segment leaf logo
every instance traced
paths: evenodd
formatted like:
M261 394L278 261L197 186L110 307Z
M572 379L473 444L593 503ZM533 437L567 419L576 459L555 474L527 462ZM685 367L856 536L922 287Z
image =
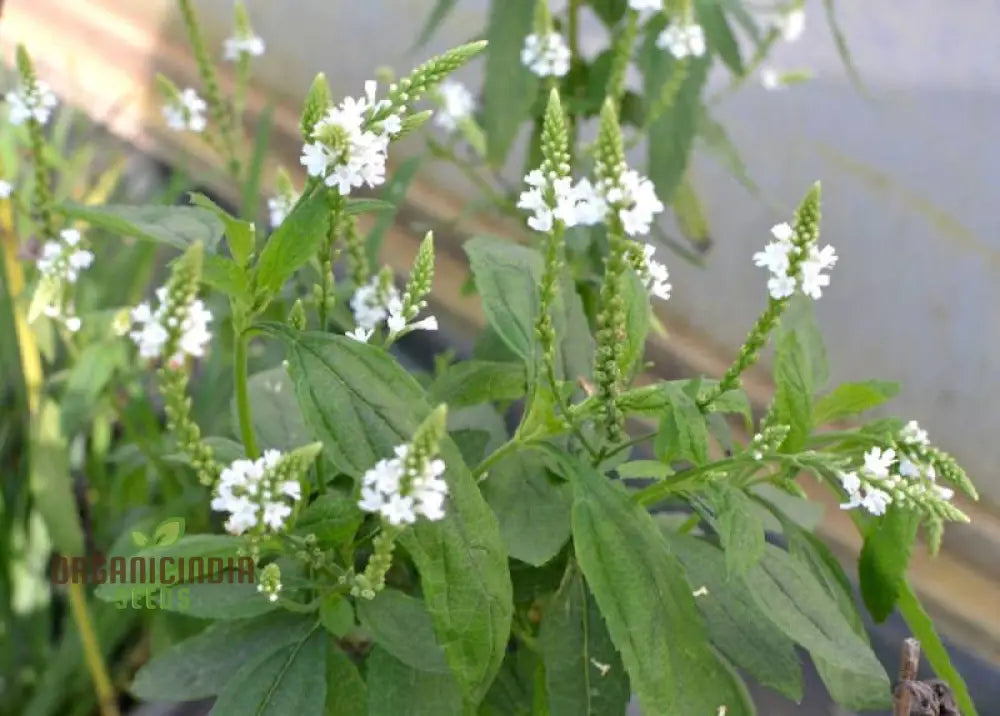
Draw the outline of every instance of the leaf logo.
M151 536L147 536L140 531L136 530L131 533L132 542L139 548L169 546L175 544L184 535L185 527L185 522L184 518L174 517L163 521L156 527Z

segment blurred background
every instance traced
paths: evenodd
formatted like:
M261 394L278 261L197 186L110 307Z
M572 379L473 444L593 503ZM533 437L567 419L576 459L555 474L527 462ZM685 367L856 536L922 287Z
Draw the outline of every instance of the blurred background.
M963 653L957 661L986 713L1000 712L1000 572L1000 448L996 407L1000 402L1000 241L1000 142L995 141L1000 120L1000 4L994 0L838 2L834 10L856 72L846 65L828 17L833 0L809 0L803 38L777 48L772 64L780 71L809 71L811 80L769 91L754 76L733 93L721 69L711 80L712 116L725 127L745 169L743 182L734 177L734 161L704 144L696 151L690 179L702 201L708 229L695 241L677 238L689 257L664 249L675 291L659 315L668 330L650 350L658 372L673 376L722 370L764 303L763 276L750 260L773 224L786 218L809 184L819 178L824 186L823 236L840 254L833 283L816 308L830 356L831 383L875 377L902 382L904 390L891 404L891 413L917 419L943 448L955 454L981 490L982 503L967 507L973 524L949 529L941 557L915 559L914 581L948 637ZM222 169L184 137L164 130L152 77L162 71L183 86L196 78L173 0L60 2L56 0L6 0L0 25L0 45L9 64L16 41L28 45L44 77L60 95L130 149L133 190L150 180L149 159L184 169L200 183L225 193ZM275 131L268 163L298 168L298 111L314 73L325 71L336 96L357 93L383 62L401 70L431 54L479 36L486 22L487 0L459 0L425 48L410 50L435 0L367 0L363 3L316 0L249 1L253 25L267 43L267 55L255 67L255 87L247 102L252 115L272 105ZM457 246L475 232L521 234L520 226L466 209L476 190L452 166L424 160L386 245L386 260L398 268L407 265L424 228L435 228L443 243L439 313L451 314L450 335L460 345L480 318L461 296L465 267ZM231 0L204 0L196 4L210 45L217 45L232 32ZM845 556L858 547L852 530L834 505L822 515L820 530ZM903 626L890 623L878 632L883 656L893 664ZM606 45L599 23L585 23L584 49ZM393 153L397 164L426 149L419 136ZM482 82L481 62L459 74L474 91ZM766 368L749 385L753 397L767 395ZM824 704L807 702L798 713L828 713ZM674 238L685 233L667 218L663 230ZM510 167L505 179L517 183L517 168Z

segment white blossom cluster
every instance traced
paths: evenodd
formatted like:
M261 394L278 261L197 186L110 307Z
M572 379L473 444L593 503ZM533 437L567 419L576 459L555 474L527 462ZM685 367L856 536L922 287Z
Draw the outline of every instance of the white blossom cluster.
M566 75L570 70L571 53L561 34L553 31L542 35L530 34L526 37L521 53L521 63L539 77L561 77Z
M239 59L241 55L256 57L263 55L265 51L265 44L262 38L252 33L246 34L238 34L224 40L224 58L228 61L235 61Z
M665 300L669 300L671 294L672 286L669 282L669 273L666 265L652 258L657 248L650 244L645 244L642 249L642 259L639 274L644 286L651 296Z
M291 514L293 505L301 499L301 486L299 480L289 479L277 469L283 455L277 450L268 450L257 460L238 459L222 470L211 504L212 510L231 513L225 524L226 531L236 535L240 535L262 524L272 532L280 531Z
M600 184L606 200L611 207L617 211L625 233L630 236L643 235L649 233L655 215L664 210L664 205L657 197L655 187L651 181L634 170L624 168L615 181L606 180Z
M683 59L689 57L702 57L706 52L706 42L703 28L695 22L678 22L674 21L661 32L656 41L657 47L666 50L677 59Z
M361 342L367 342L374 333L375 328L385 320L390 335L395 336L415 330L438 330L437 317L429 316L419 320L414 320L421 309L426 305L422 300L419 305L413 306L408 315L399 292L391 283L387 283L381 276L375 276L366 284L357 289L351 299L350 304L357 327L345 335Z
M60 232L60 240L48 240L43 244L40 256L37 261L37 267L43 276L68 283L75 283L79 276L79 272L88 268L92 265L94 258L94 253L80 246L81 238L80 232L75 229L65 229Z
M413 524L420 515L431 521L442 519L445 515L444 504L448 491L447 483L441 478L446 468L444 461L440 459L425 460L424 465L416 470L407 468L407 457L412 447L405 444L395 447L395 458L381 460L362 477L360 508L368 512L379 514L392 525Z
M440 85L439 91L441 109L436 114L434 120L436 125L449 132L454 131L463 120L471 116L475 108L475 100L471 92L461 83L451 80L447 80Z
M40 124L45 125L49 120L55 107L59 104L57 97L47 84L36 79L31 87L22 84L14 90L10 91L5 95L5 99L9 106L9 122L14 125L20 125L32 118Z
M916 503L931 501L950 501L954 495L953 489L935 483L937 475L934 466L920 461L915 453L928 445L927 433L915 421L911 421L899 432L899 452L892 448L873 447L864 454L862 467L856 471L839 473L841 484L849 499L840 506L846 510L860 507L874 515L884 515L890 503L897 502L904 504L909 501Z
M550 231L557 219L567 227L595 225L603 221L607 210L607 204L595 186L586 177L574 185L571 178L552 173L549 177L541 169L534 169L525 178L528 189L521 193L517 206L532 214L527 221L530 228L543 233Z
M186 356L201 357L212 337L208 325L213 316L200 299L193 299L189 304L181 306L172 301L165 286L155 291L159 304L155 312L145 301L131 310L130 317L135 326L129 335L138 348L140 357L148 359L161 359L172 334L177 336L175 352L167 358L169 364L176 366L183 364Z
M288 194L279 194L268 199L268 208L271 227L276 228L281 225L292 209L298 200L298 196L289 192Z
M345 98L340 105L330 108L324 117L317 122L313 130L312 142L304 144L300 161L310 176L322 178L327 186L336 187L342 196L350 195L352 189L364 186L375 187L385 182L387 156L390 140L402 131L402 121L399 114L382 115L391 106L387 100L376 100L376 82L369 81L365 83L366 96L362 98Z
M161 108L168 127L176 131L190 131L198 133L203 131L207 125L206 113L207 103L197 93L193 88L186 88Z
M823 288L829 285L830 277L822 272L833 267L836 263L838 258L833 247L828 245L821 249L814 245L800 247L794 242L795 232L789 224L783 223L773 226L771 232L775 240L767 244L763 251L753 254L754 265L767 268L771 274L767 285L770 296L777 300L790 297L799 287L805 295L815 299L821 298ZM804 251L807 253L797 264L797 269L793 270L792 258Z

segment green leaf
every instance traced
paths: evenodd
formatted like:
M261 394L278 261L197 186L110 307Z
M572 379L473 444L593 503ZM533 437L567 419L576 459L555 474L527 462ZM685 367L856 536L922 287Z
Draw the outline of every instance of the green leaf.
M858 564L861 594L867 609L877 623L883 622L890 616L899 597L908 567L920 520L916 512L892 506L882 518L874 521L865 537Z
M353 661L332 640L328 643L327 658L327 686L324 716L368 716L367 691L364 681Z
M945 680L951 689L961 713L967 716L976 716L977 711L966 683L959 672L954 668L946 648L937 634L932 621L925 611L909 583L904 580L899 591L899 609L914 637L920 641L922 656L928 661L939 677Z
M813 407L813 422L817 425L823 425L870 410L898 394L900 385L896 382L873 380L842 384L827 394L818 398Z
M231 215L206 196L197 192L190 192L191 203L210 211L222 222L232 256L236 264L241 267L246 266L254 249L255 243L255 227L253 223L241 220Z
M588 3L596 14L606 26L610 28L618 23L624 15L627 5L626 0L588 0Z
M623 715L630 697L628 679L597 606L576 565L570 567L563 582L548 604L543 614L539 643L545 666L545 678L550 716L602 716Z
M488 476L481 484L483 496L499 520L501 534L510 556L536 566L544 565L559 552L570 536L570 514L572 498L570 485L558 478L547 468L543 453L532 450L516 452L501 460L489 469Z
M841 611L840 605L823 587L805 564L773 545L768 545L763 559L744 576L745 580L757 605L777 627L781 632L807 649L815 659L837 669L842 675L849 675L860 694L889 694L890 688L888 677L866 641L856 633Z
M312 258L328 233L331 214L325 191L317 190L301 199L282 223L271 235L261 252L254 275L256 290L267 295L272 295L278 292L290 276Z
M410 554L420 574L423 595L450 666L470 703L481 699L501 663L506 646L512 610L510 579L506 556L496 520L480 494L454 443L448 437L441 441L440 454L447 466L445 478L449 486L448 515L441 521L419 523L402 535L401 544ZM328 456L342 472L359 476L378 460L392 454L394 447L407 442L430 409L420 386L384 350L340 336L318 333L296 333L279 324L266 324L265 329L287 341L292 375L301 406L316 436L324 442Z
M743 575L763 557L766 545L764 527L755 511L756 505L742 490L721 484L713 487L708 493L715 511L712 526L718 534L724 552L727 572L730 576Z
M300 411L293 382L284 368L280 366L251 375L248 381L248 386L250 405L256 408L251 412L251 421L261 449L273 448L288 451L311 441L311 436ZM231 406L231 423L235 434L239 434L239 421L234 397Z
M418 49L424 46L433 36L441 24L451 12L457 3L457 0L436 0L434 7L429 15L414 44L412 50Z
M290 714L321 714L325 708L327 681L326 665L327 639L325 632L314 627L304 638L257 659L247 662L220 693L210 713L214 716L245 716L249 714L283 716Z
M378 214L365 240L365 244L369 262L373 264L378 264L379 255L385 235L394 222L400 206L405 198L407 190L414 178L423 159L423 155L416 155L400 163L393 172L391 177L384 186L381 193L382 198L397 208L393 211L386 211Z
M535 320L539 312L539 286L543 269L542 257L535 251L494 237L475 237L464 244L488 322L508 347L523 359L529 366L533 365L536 354Z
M812 399L814 388L807 355L796 332L787 332L778 338L774 368L774 378L776 389L772 409L777 423L789 425L789 434L781 448L784 452L795 452L802 448L812 428Z
M44 521L53 545L58 552L67 557L84 555L84 538L81 528L69 465L68 445L61 431L59 406L51 400L44 397L40 401L35 419L32 423L29 447L29 485L34 504Z
M320 622L328 632L338 638L342 638L355 629L355 611L349 599L345 595L334 593L324 598L320 605L319 616Z
M582 462L575 467L573 519L573 536L579 563L630 677L631 688L638 695L642 711L652 714L714 714L725 704L728 716L740 716L755 713L740 681L712 652L691 589L683 577L680 563L670 551L655 521L619 487Z
M776 332L779 342L781 337L790 332L796 334L802 347L814 390L823 389L829 380L829 368L824 341L815 316L814 301L806 296L798 293L790 299Z
M120 236L165 244L183 250L200 240L208 250L213 250L223 233L223 224L212 212L198 207L145 205L141 206L107 204L102 206L82 205L68 202L60 205L59 210L66 217L85 221L93 227L103 229Z
M708 433L704 417L692 396L684 389L687 385L687 381L672 381L660 384L666 397L667 403L661 416L658 434L655 439L655 449L658 458L665 462L687 459L697 464L704 464L708 458Z
M258 207L261 194L261 181L263 173L263 165L270 146L274 123L274 103L269 103L258 115L255 129L252 153L246 169L246 178L242 190L241 217L251 222L258 214Z
M169 546L175 543L184 535L185 527L185 520L179 517L175 517L162 521L156 528L153 535L153 541L158 546Z
M641 369L645 348L645 344L650 326L650 307L649 294L636 274L630 271L627 275L623 284L623 295L626 311L626 337L621 360L621 371L626 378L630 378Z
M593 357L595 346L582 300L573 282L568 276L564 276L553 308L553 325L558 336L557 377L575 383L581 378L592 379ZM631 330L629 337L630 343L633 338Z
M863 95L868 93L854 63L844 34L837 18L835 0L823 0L824 9L829 27L842 62L853 84Z
M717 548L704 541L668 531L667 537L672 549L682 561L690 584L699 589L704 587L708 593L695 599L705 619L710 640L730 661L747 671L763 685L771 687L798 703L803 695L803 681L800 663L793 642L773 625L755 603L746 584L742 579L730 577L723 553Z
M214 623L197 635L161 652L139 670L130 688L131 693L146 701L177 701L201 699L218 694L245 663L302 640L313 629L313 620L305 616L282 611L254 619Z
M538 79L520 60L524 39L532 30L535 0L505 0L491 3L486 35L488 46L484 77L483 120L487 141L487 159L495 168L503 165L523 122L528 118L537 93Z
M448 673L439 674L410 668L380 647L375 647L367 658L367 669L368 716L440 716L465 713L462 703L462 695L456 683L454 676Z
M248 277L247 272L231 260L225 257L217 255L206 255L203 260L201 282L207 286L219 292L237 299L241 304L248 304L250 299Z
M700 248L707 249L711 243L710 231L704 207L692 184L689 170L678 185L673 197L671 204L678 226L681 232L691 243Z
M714 53L718 55L735 76L742 76L745 72L738 43L730 27L722 7L718 4L718 0L696 0L695 7L697 19L705 33L708 46Z
M352 198L347 199L343 212L343 216L350 216L365 213L380 212L395 212L398 208L393 202L378 198L370 197L365 198Z
M417 670L438 673L449 673L444 652L435 639L432 622L423 602L398 590L386 589L377 594L373 600L358 599L357 609L360 622L372 635L373 641L406 666Z
M666 202L671 201L677 188L686 172L700 113L700 95L707 78L711 57L685 58L686 75L679 89L667 108L649 125L648 158L648 175L656 186L657 194ZM680 62L656 46L656 38L666 22L660 16L649 22L646 39L641 50L640 64L643 68L645 94L651 104L656 104L673 72L682 71Z
M526 387L524 367L518 364L489 361L467 360L448 366L435 380L428 389L431 402L448 404L450 408L468 406L497 401L502 402L517 400L525 395Z
M364 515L354 500L345 495L330 492L319 496L304 510L295 523L294 532L301 535L314 534L317 538L318 545L326 549L350 543L364 519Z
M68 435L74 435L79 431L90 427L99 397L111 381L116 370L126 364L125 344L122 340L116 339L92 343L86 346L78 355L69 370L61 404L61 420L62 430Z

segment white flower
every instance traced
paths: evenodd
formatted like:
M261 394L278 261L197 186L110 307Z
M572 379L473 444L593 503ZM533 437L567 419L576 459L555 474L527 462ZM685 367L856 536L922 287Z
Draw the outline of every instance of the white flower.
M771 277L768 281L767 286L770 296L776 300L787 298L794 294L796 287L796 282L794 276L782 275L777 275Z
M437 318L433 316L426 317L418 321L412 321L421 308L415 305L410 312L409 316L405 315L403 301L398 297L393 297L387 304L388 316L386 323L390 336L397 336L417 330L438 330Z
M805 262L816 264L819 270L824 270L832 267L836 265L838 258L833 247L828 245L819 250L816 246L810 247L809 257Z
M356 324L360 328L370 331L389 316L388 305L399 298L398 290L393 286L383 286L380 277L375 276L365 285L358 288L352 297L350 303Z
M604 197L588 179L583 178L573 187L572 196L574 208L574 221L572 225L585 226L592 226L603 222L607 213L607 203Z
M782 222L773 226L770 231L773 237L779 241L790 242L794 236L794 231L790 225L786 222Z
M13 185L9 182L5 180L0 180L0 199L6 199L10 197L13 191Z
M94 258L93 253L86 249L80 247L80 232L74 229L66 229L60 232L60 239L47 241L43 244L40 256L36 263L37 267L43 276L58 282L75 283L79 277L79 273L92 265Z
M786 86L778 72L774 69L770 67L762 67L759 76L762 87L767 90L772 91L782 89Z
M819 299L822 295L822 288L828 286L830 282L829 276L821 273L822 267L817 263L807 260L802 263L800 268L802 281L801 287L804 294L814 299Z
M174 365L182 364L186 356L202 357L212 336L208 326L212 318L211 313L198 298L183 306L177 305L171 301L165 288L159 288L156 293L159 304L154 312L148 303L139 304L131 311L131 318L135 328L128 334L139 349L139 356L146 359L166 358L167 362ZM173 336L177 346L171 357L164 356L165 349Z
M407 470L406 461L410 445L400 445L395 450L395 457L381 460L362 476L361 497L357 505L365 511L379 514L393 525L413 524L420 515L432 521L442 519L445 515L444 505L448 490L447 483L441 478L447 468L441 459L427 460L424 465L413 470Z
M706 51L706 45L704 32L701 26L695 23L681 23L673 22L662 31L656 42L657 47L667 50L677 59L682 59L688 57L702 57Z
M784 40L790 43L797 41L803 34L805 27L805 12L800 6L786 13L778 19L776 26L780 31Z
M608 203L617 209L625 233L630 236L642 235L649 232L655 215L663 211L665 207L656 195L655 187L651 181L634 170L627 169L614 181L605 183L605 197Z
M892 497L887 493L876 488L869 488L865 493L861 500L861 506L874 515L879 516L884 515L888 507L892 502Z
M862 483L856 472L843 472L839 474L843 489L850 495L857 493L860 490Z
M361 326L358 326L354 329L346 333L346 336L363 343L367 343L374 333L374 329L367 329Z
M238 60L242 54L255 57L263 55L265 50L265 44L262 38L256 35L251 34L243 36L234 36L224 40L224 58L228 61L233 61Z
M276 450L268 450L257 460L238 459L222 470L210 505L212 510L231 513L224 526L230 533L238 535L261 525L273 532L281 531L292 512L293 505L301 499L301 487L297 481L286 479L278 468L283 454Z
M896 459L896 452L892 449L888 449L884 450L878 447L874 447L865 453L863 470L872 477L882 479L888 477L889 471Z
M58 101L55 95L46 83L36 80L31 88L22 85L6 94L5 98L9 106L9 122L14 125L20 125L32 118L40 124L45 125L51 117L52 111L57 105Z
M276 228L281 225L297 201L298 197L291 195L279 195L268 199L268 207L271 227Z
M652 258L656 248L650 244L646 244L643 248L642 271L640 272L643 283L652 296L665 300L669 300L672 287L669 281L668 267Z
M628 0L628 6L639 13L641 17L645 17L663 9L663 0Z
M207 124L206 115L207 103L191 88L186 88L172 101L163 106L162 111L168 126L172 129L178 131L185 131L202 132Z
M780 276L785 275L789 267L789 253L794 246L788 240L779 240L765 245L764 250L754 254L752 258L755 265L759 267L765 267L773 274Z
M376 119L376 115L388 108L388 100L375 100L376 83L369 81L366 85L366 98L345 98L340 105L329 109L324 117L317 122L313 130L313 141L304 144L300 161L310 176L322 178L327 186L336 188L341 195L346 196L354 189L364 186L375 187L385 182L389 140L402 130L401 118L394 114Z
M454 131L460 122L471 115L475 107L475 99L469 90L461 83L451 80L447 80L440 85L439 90L441 105L441 111L437 112L434 120L437 125L448 131Z
M555 32L551 32L544 35L531 34L526 37L521 54L521 62L535 74L541 77L561 77L567 74L570 68L571 52L560 34Z
M80 318L76 316L69 316L65 318L64 325L71 333L75 333L79 331L82 326L82 322Z
M921 429L917 421L911 419L900 432L899 438L903 442L910 445L915 445L924 446L928 444L928 435L926 430Z

